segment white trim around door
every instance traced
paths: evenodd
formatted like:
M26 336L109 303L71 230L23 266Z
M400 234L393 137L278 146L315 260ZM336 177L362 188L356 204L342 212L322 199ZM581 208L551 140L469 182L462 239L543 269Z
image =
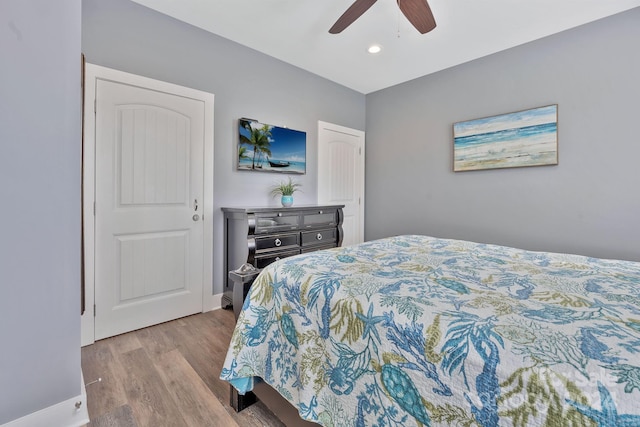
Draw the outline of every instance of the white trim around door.
M85 87L84 103L83 162L84 167L83 178L84 252L85 266L85 311L81 318L81 346L95 342L94 302L95 298L95 180L95 164L96 157L95 136L96 123L95 110L96 88L99 80L109 81L161 91L195 99L203 102L205 111L204 132L204 198L202 202L204 227L203 256L203 274L202 311L208 311L219 305L212 293L213 273L213 205L214 131L214 95L209 93L92 64L86 64L84 81Z

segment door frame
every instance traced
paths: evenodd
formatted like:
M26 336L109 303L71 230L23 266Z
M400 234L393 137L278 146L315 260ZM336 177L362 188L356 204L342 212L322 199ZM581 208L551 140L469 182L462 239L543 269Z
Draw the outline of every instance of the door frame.
M83 205L84 227L83 231L84 243L84 262L85 310L81 317L81 346L92 344L95 340L95 222L94 210L95 192L95 129L96 125L95 106L97 80L106 80L174 94L202 101L205 109L204 149L203 222L203 278L202 311L205 312L220 307L213 294L213 211L214 147L214 94L165 82L113 69L93 64L86 63L84 72L83 149Z
M318 200L319 204L330 202L321 196L326 192L321 188L323 175L327 173L325 168L329 162L324 156L323 145L328 142L322 138L323 133L323 129L329 131L353 136L357 138L361 141L361 150L359 160L361 170L360 183L358 190L360 194L359 199L358 214L360 222L360 228L359 232L361 241L365 241L365 212L364 208L365 204L365 181L366 175L365 164L365 132L360 130L354 129L331 123L318 120L318 180L317 184Z

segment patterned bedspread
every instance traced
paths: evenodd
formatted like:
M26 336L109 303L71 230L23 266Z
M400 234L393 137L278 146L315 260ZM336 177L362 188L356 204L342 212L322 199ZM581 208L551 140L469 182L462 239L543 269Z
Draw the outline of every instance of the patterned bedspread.
M533 252L505 247L421 236L401 236L287 258L266 267L251 288L233 336L221 376L243 393L253 387L255 376L263 379L297 407L302 417L326 426L498 426L640 426L640 263L589 258L575 255Z

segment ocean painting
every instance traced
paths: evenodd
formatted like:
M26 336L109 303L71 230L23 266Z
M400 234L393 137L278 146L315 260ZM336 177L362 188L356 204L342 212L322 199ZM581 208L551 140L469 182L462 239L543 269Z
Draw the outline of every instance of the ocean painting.
M281 173L306 174L306 132L260 123L256 121L247 119L239 119L238 165L238 170L246 170Z
M557 108L557 104L527 110L457 123L453 124L454 142L454 171L463 171L548 165L558 165Z

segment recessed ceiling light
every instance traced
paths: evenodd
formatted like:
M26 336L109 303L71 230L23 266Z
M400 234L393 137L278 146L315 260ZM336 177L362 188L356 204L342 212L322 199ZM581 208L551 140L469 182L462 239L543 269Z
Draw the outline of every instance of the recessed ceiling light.
M371 45L367 50L370 54L376 54L381 52L382 48L380 45L374 44L375 45Z

